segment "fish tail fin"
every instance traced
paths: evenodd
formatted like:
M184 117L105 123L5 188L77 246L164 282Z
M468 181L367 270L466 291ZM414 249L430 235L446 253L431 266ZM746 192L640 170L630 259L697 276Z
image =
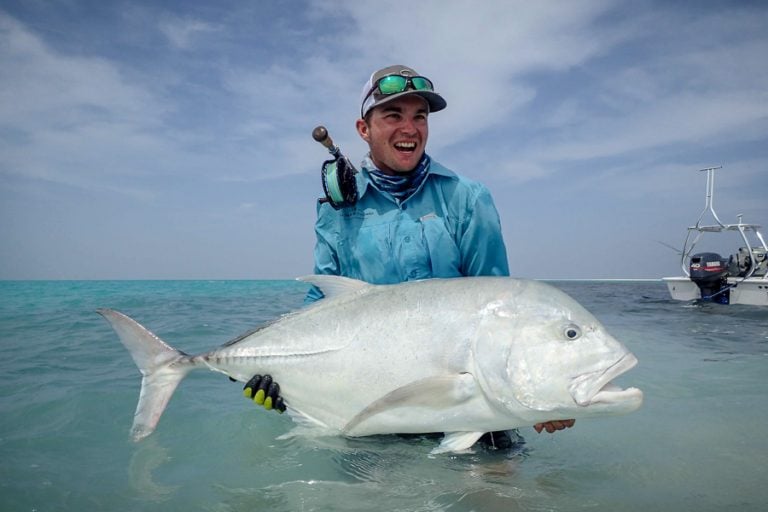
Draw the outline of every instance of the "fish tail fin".
M131 354L143 377L139 399L130 435L134 441L139 441L152 433L176 388L193 366L188 364L176 364L187 358L186 354L168 345L158 337L128 316L110 309L100 309L96 311L107 320L116 332L121 341Z

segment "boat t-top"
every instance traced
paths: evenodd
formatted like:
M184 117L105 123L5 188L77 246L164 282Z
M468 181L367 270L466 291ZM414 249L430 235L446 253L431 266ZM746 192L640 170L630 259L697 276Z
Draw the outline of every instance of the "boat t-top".
M738 222L734 224L726 224L720 221L713 207L715 171L723 166L707 168L699 172L707 172L707 182L705 207L694 226L689 226L681 254L681 264L684 276L663 278L673 299L684 301L702 300L726 304L743 304L768 306L768 246L760 232L761 225L744 223L741 215L737 216ZM721 233L730 231L738 233L742 246L727 258L712 252L694 253L694 249L704 233ZM709 212L715 223L706 224L702 221Z

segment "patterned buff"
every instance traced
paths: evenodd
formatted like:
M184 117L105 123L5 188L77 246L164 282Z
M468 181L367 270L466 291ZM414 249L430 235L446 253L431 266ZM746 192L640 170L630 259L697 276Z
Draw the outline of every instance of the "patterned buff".
M419 164L414 170L407 173L400 173L396 175L386 175L376 168L369 155L366 157L362 166L368 169L371 180L376 188L383 192L389 193L399 203L401 203L411 196L420 186L426 177L429 169L431 160L429 156L425 153Z

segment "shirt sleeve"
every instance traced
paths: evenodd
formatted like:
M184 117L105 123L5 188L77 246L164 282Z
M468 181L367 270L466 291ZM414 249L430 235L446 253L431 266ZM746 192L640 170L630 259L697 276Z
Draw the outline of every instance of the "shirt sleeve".
M466 276L510 276L506 249L501 229L501 225L499 216L490 193L484 186L480 186L478 193L468 212L460 244L462 274Z
M316 241L314 251L314 273L326 275L340 275L340 271L335 244L330 242L336 237L330 217L324 209L332 207L318 203L317 218L315 225ZM304 302L306 304L322 299L324 296L318 287L312 286L305 297Z
M332 208L326 204L318 204L318 213L315 227L316 241L314 251L314 273L328 275L340 275L339 261L335 241L337 237L331 217L324 208Z

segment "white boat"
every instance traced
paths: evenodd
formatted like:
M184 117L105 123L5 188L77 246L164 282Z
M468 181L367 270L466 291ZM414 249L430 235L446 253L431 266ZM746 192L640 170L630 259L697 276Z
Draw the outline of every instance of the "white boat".
M768 247L760 231L761 226L756 224L744 224L741 214L737 216L738 222L734 224L726 224L720 221L713 207L715 170L722 167L713 167L700 170L707 173L707 183L705 207L694 226L689 227L681 254L681 264L684 276L663 278L673 299L684 301L702 300L726 304L740 304L768 306ZM741 247L727 258L712 252L694 253L694 249L704 233L723 233L732 232L737 233ZM714 223L705 225L702 221L707 213L711 213Z

